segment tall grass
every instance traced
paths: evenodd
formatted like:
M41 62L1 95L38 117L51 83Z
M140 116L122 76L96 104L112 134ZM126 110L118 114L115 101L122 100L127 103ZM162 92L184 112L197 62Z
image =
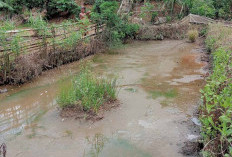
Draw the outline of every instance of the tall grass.
M198 35L198 30L194 29L196 30L189 30L188 33L188 37L189 41L193 43L194 42L195 42L198 37L199 33Z
M116 84L116 79L112 79L112 80L105 78L101 77L97 77L90 69L90 66L88 65L83 64L80 72L72 81L70 85L61 87L61 89L60 93L58 97L58 103L61 108L72 107L79 107L83 109L83 111L92 111L96 113L102 105L108 101L111 101L116 100L117 93Z

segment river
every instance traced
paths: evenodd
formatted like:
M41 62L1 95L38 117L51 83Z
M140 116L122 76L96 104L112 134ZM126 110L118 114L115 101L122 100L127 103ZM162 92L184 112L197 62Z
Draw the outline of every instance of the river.
M37 157L41 156L46 157L82 157L86 156L101 157L150 157L154 156L163 157L179 157L184 156L180 152L184 142L187 141L189 136L198 136L198 133L193 132L188 126L195 110L200 102L200 94L199 90L203 87L205 82L203 77L205 73L204 67L206 64L200 60L202 55L201 48L197 43L188 43L182 40L165 40L163 41L134 41L117 50L102 54L98 54L83 59L92 61L92 66L95 72L101 75L118 78L119 93L117 98L120 102L120 106L111 110L106 112L103 119L96 122L81 120L61 118L59 115L59 110L56 103L56 99L60 84L68 84L74 75L78 74L80 62L76 62L51 70L44 72L41 76L26 84L19 86L8 86L0 88L7 88L8 92L0 95L0 142L5 142L7 145L7 156L12 157Z

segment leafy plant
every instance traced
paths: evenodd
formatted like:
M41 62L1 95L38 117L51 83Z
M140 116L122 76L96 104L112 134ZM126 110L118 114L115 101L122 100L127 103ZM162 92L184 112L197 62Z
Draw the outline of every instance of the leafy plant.
M104 30L102 33L103 38L106 43L109 47L113 47L121 45L124 39L129 38L133 38L133 37L139 28L138 25L133 24L129 24L127 18L122 19L118 16L116 12L118 8L118 3L115 1L108 1L98 0L94 6L93 7L93 11L91 15L92 21L98 25L106 24L105 25Z

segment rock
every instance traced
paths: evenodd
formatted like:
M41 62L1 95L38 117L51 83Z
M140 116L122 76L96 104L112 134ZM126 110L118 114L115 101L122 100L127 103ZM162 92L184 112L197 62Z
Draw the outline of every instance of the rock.
M198 135L188 134L187 137L188 141L193 142L197 142L200 138L200 136Z
M0 94L3 93L5 93L9 91L5 88L6 89L0 89Z
M198 126L201 126L201 123L198 118L194 117L191 119L194 124Z

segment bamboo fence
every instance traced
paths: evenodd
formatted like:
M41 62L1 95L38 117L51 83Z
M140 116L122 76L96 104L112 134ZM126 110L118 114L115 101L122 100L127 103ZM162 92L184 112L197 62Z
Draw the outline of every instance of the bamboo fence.
M76 23L71 24L61 25L48 27L45 29L31 29L13 30L4 32L0 32L2 36L0 39L0 80L6 81L8 75L10 75L11 67L16 59L20 56L25 54L34 53L41 53L47 54L52 51L56 51L56 49L59 49L65 39L69 38L71 34L75 33L79 33L81 34L80 41L88 37L95 36L103 26L91 25L83 29L87 32L83 33L79 32L81 31L80 24ZM15 43L12 46L12 42L16 39ZM21 39L18 42L17 39Z

